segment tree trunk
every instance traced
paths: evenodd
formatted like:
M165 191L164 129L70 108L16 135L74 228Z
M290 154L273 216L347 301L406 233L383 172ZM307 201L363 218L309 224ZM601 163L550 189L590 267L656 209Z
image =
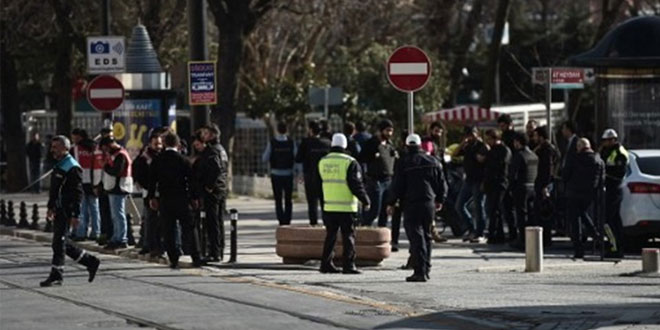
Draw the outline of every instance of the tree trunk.
M70 136L72 129L73 114L72 101L72 82L73 80L71 67L73 46L71 40L65 37L59 38L61 42L58 48L58 53L56 61L55 72L52 79L52 87L57 97L56 103L57 115L56 133L61 135Z
M490 108L493 102L496 71L499 66L499 61L501 46L501 41L505 24L507 18L510 5L510 0L499 0L498 3L494 28L492 39L489 48L487 69L483 84L483 89L480 106L484 108Z
M21 111L19 106L18 91L18 79L14 59L6 50L6 45L3 43L0 47L1 87L0 95L3 120L2 135L2 139L6 147L7 166L6 175L7 181L6 190L9 192L18 192L28 184L26 168L26 152L25 148L26 144L21 117Z

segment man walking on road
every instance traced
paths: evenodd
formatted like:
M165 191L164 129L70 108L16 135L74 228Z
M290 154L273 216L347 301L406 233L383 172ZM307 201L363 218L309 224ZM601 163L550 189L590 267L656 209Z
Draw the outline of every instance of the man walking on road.
M343 247L343 274L359 274L360 272L355 265L355 253L354 220L357 214L359 200L364 205L365 209L369 208L370 200L366 193L362 179L361 169L357 161L345 153L347 145L347 140L344 134L338 133L333 135L330 153L319 161L318 168L322 185L323 201L323 220L326 227L326 234L320 270L321 273L338 273L339 271L332 263L334 254L333 252L336 240L337 231L341 228Z
M93 281L100 264L99 259L67 241L67 235L69 227L76 228L78 224L82 195L82 169L69 153L71 146L70 142L65 136L57 136L52 139L50 152L57 161L52 172L48 208L48 218L54 223L52 245L53 254L51 271L48 278L39 285L45 287L62 284L63 278L63 270L65 254L87 268L89 282Z
M206 223L205 225L208 243L208 252L207 261L217 262L222 260L225 243L224 237L225 237L223 214L228 191L227 186L228 158L226 151L219 142L220 131L216 124L211 124L202 128L202 137L207 145L199 159L198 169L200 173L197 174L201 184L201 196L206 217Z
M529 216L529 206L534 198L534 182L537 176L539 158L528 146L528 136L524 133L517 133L514 137L514 147L516 151L513 155L509 172L509 188L513 195L513 199L516 217L515 222L516 228L510 227L510 231L517 229L518 233L516 240L510 244L514 247L520 249L524 248L525 227L533 225L534 216Z
M271 173L271 180L277 216L280 225L290 225L292 216L292 197L295 160L296 148L294 141L287 135L288 129L285 122L280 122L277 126L277 134L267 145L262 156L262 161L270 163Z
M590 207L596 198L597 193L603 186L605 175L605 166L599 155L595 153L591 148L590 142L585 138L579 138L576 143L578 152L573 161L573 166L567 167L563 174L563 178L566 183L567 199L567 218L572 227L572 238L574 249L574 258L584 258L584 250L582 244L582 224L580 219L584 220L589 227L595 228L594 224L588 213Z
M403 206L404 211L404 227L410 242L410 251L414 272L412 276L405 278L409 282L426 282L429 278L431 263L432 237L431 230L431 223L434 219L435 212L441 210L446 195L447 189L441 164L437 159L425 153L421 148L421 138L416 134L411 134L406 138L407 152L397 165L392 186L393 200L390 200L390 205L400 202ZM388 213L392 213L394 208L388 207Z
M488 244L500 244L505 242L504 227L503 222L506 209L506 205L503 201L508 187L508 171L511 158L511 152L508 147L504 144L498 131L494 129L489 129L485 134L486 143L489 145L490 149L486 155L484 178L484 190L486 194L486 211L489 221L488 240ZM516 230L515 225L509 225L509 235Z
M623 235L622 220L620 214L620 206L623 194L621 184L626 171L626 167L629 160L629 156L627 151L618 141L618 133L613 129L606 129L602 136L602 148L600 153L601 159L605 160L606 177L605 181L606 195L606 204L607 226L605 230L611 245L611 249L607 255L621 259L624 255L623 244Z
M193 262L193 266L198 267L203 264L199 254L198 235L193 222L190 206L198 207L195 202L192 189L192 173L191 166L187 159L178 152L179 139L176 134L169 132L163 136L164 149L151 165L148 199L149 197L151 209L160 211L165 245L172 270L177 268L180 255L180 250L176 243L177 220L181 228L182 240L191 256Z
M320 136L321 130L319 123L315 120L308 123L308 136L302 140L295 158L296 163L302 163L303 168L304 184L306 198L308 206L308 214L310 225L314 226L318 224L318 210L319 202L323 204L320 182L318 182L318 162L328 153L331 144L330 141Z

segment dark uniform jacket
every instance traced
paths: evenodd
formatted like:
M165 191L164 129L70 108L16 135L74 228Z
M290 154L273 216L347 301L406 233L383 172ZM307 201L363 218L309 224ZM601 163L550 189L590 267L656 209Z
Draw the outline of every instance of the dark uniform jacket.
M154 159L158 156L159 152L147 146L143 151L135 160L132 165L132 174L134 181L138 183L145 191L149 188L149 170L150 166Z
M406 205L430 203L444 203L447 193L447 188L441 164L435 157L427 155L418 146L408 146L408 152L397 163L395 174L392 185L392 195L389 204L392 205L399 201Z
M201 192L221 197L222 198L226 197L227 193L227 160L222 159L226 157L226 153L220 144L208 144L196 161L195 167L196 171L195 175L198 181L199 187L199 192Z
M537 176L537 172L539 161L539 159L537 155L529 149L526 145L524 148L517 151L512 157L511 165L509 169L509 175L510 189L513 191L519 191L532 190Z
M597 188L601 187L604 183L605 173L605 166L599 155L591 151L577 153L574 160L574 166L566 167L562 177L566 183L566 188L568 197L589 198L593 198Z
M273 138L270 142L270 149L271 147L270 157L269 161L271 169L288 170L293 169L294 165L295 158L294 151L295 148L294 141L288 138L286 140L282 141Z
M383 180L391 178L394 173L394 164L399 155L390 140L383 144L378 136L374 136L365 143L364 147L361 151L359 157L359 162L367 164L367 171L366 176L375 180Z
M176 150L172 149L166 149L152 162L149 173L149 187L148 198L155 198L157 190L160 198L176 198L185 201L198 196L193 196L192 183L192 173L191 166L188 160Z
M507 189L508 185L508 175L509 165L511 161L511 152L507 146L503 143L500 143L493 146L488 152L484 164L485 168L484 173L485 177L484 184L486 191L490 191L494 189Z
M81 201L83 193L82 184L82 169L71 155L67 154L64 158L57 162L53 168L51 179L48 204L48 209L56 210L64 212L67 218L78 218L80 214Z
M466 182L477 183L483 182L484 178L484 163L479 162L477 159L477 154L485 156L488 151L486 146L481 140L474 140L465 146L458 152L457 156L463 156L463 164L466 177Z
M512 129L509 129L502 131L502 140L507 147L513 152L515 149L513 143L516 134L514 130Z
M359 143L351 136L347 136L347 147L345 151L345 153L356 159L358 158L361 151L361 147Z
M559 153L554 145L547 141L545 141L537 147L535 151L538 157L538 167L537 176L535 182L535 190L540 191L551 183L559 162Z
M303 171L306 176L318 177L318 164L321 158L323 158L329 152L331 143L328 139L316 137L307 137L302 140L297 153L295 160L298 163L302 163L303 167Z

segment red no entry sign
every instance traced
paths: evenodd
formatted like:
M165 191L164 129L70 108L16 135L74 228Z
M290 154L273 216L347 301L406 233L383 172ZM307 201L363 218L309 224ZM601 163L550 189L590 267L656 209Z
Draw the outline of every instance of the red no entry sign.
M431 73L431 63L425 52L418 48L413 46L404 46L395 50L389 58L386 66L388 78L391 84L397 89L403 92L414 92L420 90L427 83Z
M87 88L87 98L91 106L95 109L102 112L109 112L115 110L123 103L125 91L123 85L119 80L112 76L106 75L102 75L93 79L89 84Z

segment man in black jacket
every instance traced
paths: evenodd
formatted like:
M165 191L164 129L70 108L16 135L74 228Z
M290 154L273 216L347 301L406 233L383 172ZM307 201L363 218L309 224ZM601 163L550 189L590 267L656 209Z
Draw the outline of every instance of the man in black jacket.
M513 230L516 228L514 211L515 207L513 192L510 187L504 192L503 201L503 216L506 221L509 228L509 241L513 241L517 239L517 230ZM514 139L517 133L515 132L512 117L508 114L501 114L498 118L497 122L501 132L501 137L503 142L510 151L513 156L517 151L514 145Z
M189 252L193 261L193 266L198 267L203 264L199 254L198 235L193 222L190 207L198 208L195 197L191 188L192 180L191 166L187 159L178 152L179 139L176 134L169 132L162 137L165 149L151 164L148 196L150 205L153 210L159 210L162 223L164 241L170 263L170 267L174 269L178 268L178 263L180 250L176 243L176 229L178 220L180 226L183 244L188 248L184 250Z
M308 206L308 214L310 225L314 226L318 224L318 213L319 201L322 205L321 184L318 177L318 162L329 152L331 141L320 137L321 129L318 121L310 121L308 125L308 136L302 140L295 158L296 163L302 163L303 168L304 184L306 198Z
M574 258L583 258L584 254L584 250L582 244L582 227L580 219L584 220L589 227L594 228L593 222L587 211L594 201L599 190L603 188L605 177L605 166L599 155L592 150L589 140L583 138L579 138L576 144L578 152L573 162L573 166L565 168L563 175L563 179L566 184L567 200L567 218L572 227L572 237L574 252Z
M290 225L292 216L292 197L294 172L296 147L294 142L287 134L288 130L286 122L280 122L277 126L277 135L272 138L268 143L262 157L262 161L270 163L272 188L275 201L276 214L280 225Z
M516 241L511 243L513 247L520 248L524 247L525 227L532 224L534 217L529 217L528 214L529 205L534 197L534 182L537 176L538 162L538 157L528 146L528 139L526 133L516 133L513 140L514 147L516 151L513 155L509 172L509 188L512 193L516 217L515 221L518 232ZM512 226L508 230L515 230Z
M354 220L358 210L358 201L362 202L365 208L369 208L369 199L364 188L360 166L356 160L344 152L347 146L347 140L341 132L333 135L330 153L319 161L319 176L322 183L322 189L325 203L323 205L323 220L326 227L326 235L321 262L320 273L338 273L339 271L332 263L334 253L333 252L336 240L337 231L341 228L343 247L343 274L360 274L355 265Z
M349 121L345 122L343 132L347 140L348 146L347 144L346 153L352 157L357 159L361 150L361 146L353 137L356 132L355 124Z
M405 278L410 282L424 282L428 280L431 264L432 236L430 231L436 210L440 210L445 199L447 189L442 168L440 162L432 156L426 154L421 148L421 138L416 134L411 134L406 139L408 151L402 160L398 162L392 186L393 199L388 204L393 205L398 201L402 202L404 210L404 227L410 242L410 251L414 272L412 276ZM388 213L392 213L393 209L389 206Z
M359 157L360 163L366 163L366 188L372 205L371 209L363 214L362 224L366 226L371 226L378 217L378 227L387 227L388 218L386 207L386 195L391 183L391 179L394 173L394 163L398 157L398 153L391 140L394 133L393 123L389 120L384 119L379 124L379 133L368 140L361 152Z
M549 246L552 241L551 231L553 222L552 214L546 206L551 205L549 186L553 182L553 178L557 173L560 156L558 151L554 145L550 143L548 132L546 126L536 127L534 134L534 138L537 145L535 152L538 157L538 162L537 175L534 184L534 192L535 196L534 205L534 214L537 219L535 224L539 224L543 227L544 245ZM545 209L545 213L541 211Z
M478 136L478 129L475 127L464 127L465 138L453 156L463 156L463 161L465 172L465 178L456 200L456 210L461 216L467 228L469 228L469 233L463 237L463 241L469 241L475 243L482 243L486 241L483 236L487 219L485 211L485 195L482 189L484 178L484 162L487 151L487 147ZM474 203L475 215L473 216L468 207L470 203Z
M491 147L485 158L484 189L486 196L486 210L489 220L488 244L499 244L505 241L503 225L503 217L505 209L503 202L504 195L508 187L508 170L511 159L511 152L501 139L500 133L497 130L491 129L485 132L486 143ZM515 225L508 228L510 232L515 231Z
M200 190L206 216L206 221L205 225L208 244L208 252L207 261L217 262L222 259L225 245L225 236L223 216L228 191L227 186L228 157L226 152L219 142L220 132L216 124L211 124L202 128L202 137L207 145L205 149L200 156L198 167L199 171L198 175L201 185Z
M152 257L160 255L162 251L160 229L157 211L153 210L149 207L149 201L148 194L150 167L153 160L157 158L162 149L162 139L160 133L154 132L149 138L149 143L135 160L133 164L133 176L140 189L142 190L144 206L143 232L145 237L141 238L142 244L140 254L151 253Z
M86 267L89 275L88 282L93 281L100 264L99 259L74 245L69 242L66 237L70 226L74 228L78 226L82 195L82 168L69 153L71 142L64 136L55 136L51 142L51 153L57 161L52 171L47 216L54 223L52 245L53 254L51 271L49 277L39 285L45 287L62 284L63 276L63 270L65 254Z

